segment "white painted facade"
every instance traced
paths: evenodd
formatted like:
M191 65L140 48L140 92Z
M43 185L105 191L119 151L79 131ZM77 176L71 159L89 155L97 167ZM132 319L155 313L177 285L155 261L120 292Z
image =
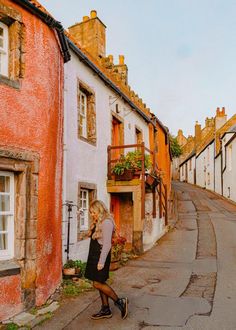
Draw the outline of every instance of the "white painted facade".
M215 192L219 194L223 193L222 192L221 187L221 153L219 153L215 159Z
M85 64L79 60L78 56L71 50L72 59L65 66L65 96L64 100L65 104L64 119L64 167L63 190L63 203L68 200L72 201L79 206L80 198L78 195L78 186L80 182L96 185L97 198L105 202L108 208L110 204L110 196L107 192L106 182L107 178L107 146L111 145L112 117L112 113L116 113L123 121L124 125L124 144L136 144L136 138L135 129L138 127L142 132L143 140L147 148L150 148L149 143L149 132L148 123L126 103L108 86ZM78 138L78 119L77 96L77 83L78 79L91 89L95 95L96 119L96 134L97 142L95 146ZM72 213L70 236L70 252L69 257L72 259L80 259L86 262L89 244L89 239L78 240L78 217L76 207L74 207ZM153 228L153 232L149 238L144 238L149 245L164 232L162 219L155 219L156 224ZM63 261L67 260L65 251L67 239L68 219L68 212L64 205L63 216ZM126 152L131 151L131 149L126 149Z
M195 178L195 169L196 157L194 156L190 158L187 162L187 172L188 170L187 178L187 182L191 184L194 184Z
M106 188L107 168L106 164L107 156L107 146L111 140L111 129L104 129L104 127L110 127L109 98L109 90L97 75L79 60L77 56L71 51L72 56L71 61L65 64L65 90L64 135L64 179L63 202L69 200L79 205L78 186L79 182L85 182L97 185L97 197L105 202L109 206L109 197ZM77 96L77 80L79 79L92 89L95 95L96 113L97 144L94 146L78 138L78 119ZM70 258L77 259L86 260L87 258L89 240L87 239L78 242L77 237L77 232L78 218L76 209L74 206L72 214L70 236ZM65 253L67 234L67 213L64 208L63 229L63 253L65 261Z
M181 164L180 169L180 181L182 182L186 182L192 184L194 184L195 178L195 170L196 158L194 154L193 156L188 159L183 163Z
M196 184L201 187L214 191L214 163L215 147L215 143L213 140L196 158L196 174L197 172L196 179Z
M236 202L236 168L235 163L236 165L236 138L234 134L235 133L227 133L223 139L222 142L222 150L223 178L223 196L232 200ZM234 138L230 141L230 140L231 138Z

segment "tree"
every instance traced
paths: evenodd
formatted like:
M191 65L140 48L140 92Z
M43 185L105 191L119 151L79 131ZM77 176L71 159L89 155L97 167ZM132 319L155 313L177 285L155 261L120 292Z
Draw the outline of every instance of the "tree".
M182 153L182 149L178 142L177 137L175 137L172 135L170 135L170 148L171 154L173 158L178 158Z

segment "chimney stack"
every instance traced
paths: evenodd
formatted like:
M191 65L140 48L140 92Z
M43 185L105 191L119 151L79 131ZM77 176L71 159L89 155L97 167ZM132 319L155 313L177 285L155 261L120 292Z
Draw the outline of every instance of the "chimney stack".
M202 134L201 129L201 125L197 122L199 121L196 121L195 126L195 146L197 146L201 141L201 132Z
M106 27L103 23L97 16L97 12L93 9L90 13L90 17L86 16L83 17L83 21L74 25L69 28L69 32L83 48L91 54L96 59L100 58L104 58L106 55Z
M119 77L119 79L121 79L125 85L128 85L128 68L126 64L125 63L125 59L124 55L119 55L119 64L118 64L114 66L115 72L117 72L117 73Z
M218 106L216 110L215 123L215 130L218 130L219 129L226 123L227 119L227 115L225 113L225 107L221 107L223 108L221 110Z

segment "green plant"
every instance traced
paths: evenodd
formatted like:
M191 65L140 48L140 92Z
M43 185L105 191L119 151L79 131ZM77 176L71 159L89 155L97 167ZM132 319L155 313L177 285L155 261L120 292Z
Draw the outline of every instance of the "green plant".
M76 296L83 292L93 290L93 286L92 286L91 282L85 279L79 279L78 281L68 280L64 280L63 283L63 294L66 296Z
M171 135L169 135L170 141L170 147L171 155L173 158L177 158L181 155L183 151L182 152L182 147L180 146L178 142L177 137L175 137Z
M71 260L68 260L64 265L63 267L64 269L75 268L75 261Z
M14 323L9 323L8 325L7 323L6 330L15 330L19 329L18 325Z
M142 162L141 157L142 159L142 152L139 150L135 150L137 151L132 151L127 153L125 156L121 155L119 160L115 165L112 170L112 172L118 175L122 175L126 169L127 170L140 171L142 168ZM151 167L152 163L151 160L150 155L145 154L144 165L145 170L147 170Z
M82 262L81 260L75 260L74 263L75 266L74 267L78 269L79 267L81 275L82 276L84 276L85 271L86 267L86 262Z

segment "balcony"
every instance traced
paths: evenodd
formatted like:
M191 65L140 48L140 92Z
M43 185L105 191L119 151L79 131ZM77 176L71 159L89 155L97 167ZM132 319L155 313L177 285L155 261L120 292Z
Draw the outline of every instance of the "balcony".
M152 214L154 219L156 216L156 203L159 202L159 218L165 217L165 224L167 224L167 186L163 182L162 178L157 175L158 171L156 152L154 152L146 147L144 142L140 144L135 144L115 146L108 146L107 153L108 151L108 162L107 166L108 170L107 176L108 178L107 185L109 193L136 192L136 197L139 201L139 205L135 204L138 208L141 203L141 219L145 219L145 194L149 192L153 194L153 208ZM131 151L139 151L139 157L136 157L135 161L140 166L137 166L131 170L130 176L125 175L118 177L114 174L114 168L116 164L121 162L121 158L128 154ZM151 165L147 171L146 166L147 155L151 161ZM151 185L149 179L152 179L153 183Z

